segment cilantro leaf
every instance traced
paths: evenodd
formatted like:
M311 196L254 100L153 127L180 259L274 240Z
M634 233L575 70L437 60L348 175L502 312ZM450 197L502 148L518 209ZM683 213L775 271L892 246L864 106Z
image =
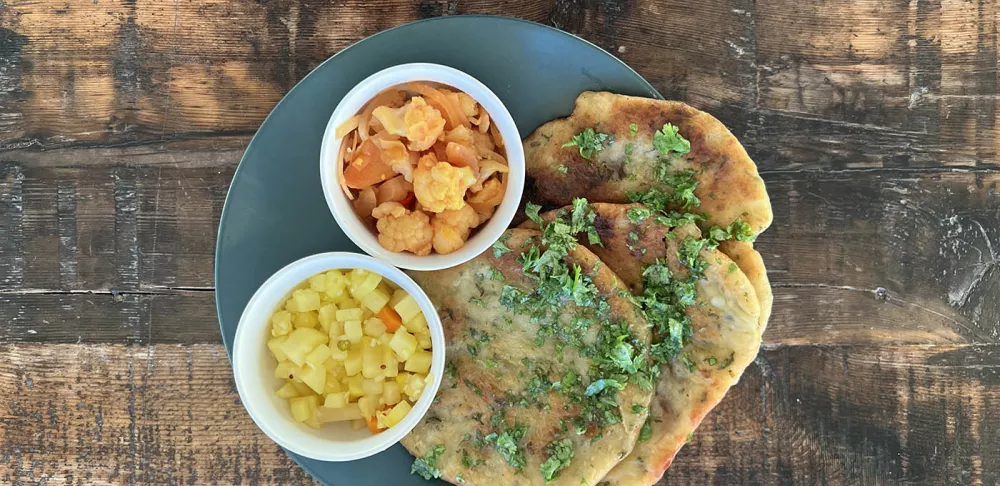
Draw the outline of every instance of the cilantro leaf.
M637 132L639 127L636 123L630 123L629 128L629 134L630 138L635 136Z
M652 432L649 418L647 418L642 427L640 433L638 437L638 441L643 442L648 440L652 437Z
M559 472L569 466L574 454L573 445L572 441L568 439L553 441L546 447L546 451L550 456L540 466L540 470L547 484L548 483L559 477Z
M667 156L672 152L683 155L690 151L690 142L679 134L679 128L667 122L661 130L655 132L653 138L653 145L662 155Z
M495 258L499 258L503 256L503 255L512 251L509 247L506 246L506 241L509 240L512 234L510 233L505 233L493 244L494 256Z
M594 153L602 151L605 147L604 144L609 138L608 134L597 132L592 128L588 127L578 134L572 137L570 141L562 145L563 148L570 147L577 147L582 158L590 160Z
M642 207L632 207L627 210L626 214L628 218L633 224L637 224L641 222L651 216L651 212L648 208Z
M439 478L441 471L437 468L436 461L445 451L445 445L437 445L431 449L424 458L416 458L411 467L411 474L416 474L427 480L434 478Z
M611 379L600 379L591 383L586 389L584 395L587 396L593 396L607 389L622 389L626 386L617 380Z

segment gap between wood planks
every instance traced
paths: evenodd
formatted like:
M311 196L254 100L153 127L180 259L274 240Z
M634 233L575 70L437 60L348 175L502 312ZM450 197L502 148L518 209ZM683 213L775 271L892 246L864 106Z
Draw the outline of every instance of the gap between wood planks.
M125 295L175 295L187 293L208 293L215 292L215 287L186 287L182 286L172 287L166 287L154 286L131 290L97 289L67 289L63 290L57 289L0 289L0 295L72 295L76 294L93 295L108 295L112 296Z

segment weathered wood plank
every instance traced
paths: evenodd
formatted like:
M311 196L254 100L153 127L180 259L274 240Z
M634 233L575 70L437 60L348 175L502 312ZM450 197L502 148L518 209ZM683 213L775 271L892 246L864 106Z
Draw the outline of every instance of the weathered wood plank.
M999 173L985 169L969 172L882 169L839 172L783 171L764 172L775 211L775 223L758 241L775 287L776 307L766 339L772 342L841 344L873 342L920 343L1000 343L1000 302L990 297L1000 291L1000 214ZM93 148L78 156L75 148L42 153L13 151L0 164L0 200L4 206L0 219L0 288L8 302L17 302L19 292L43 292L26 298L21 305L40 309L40 314L25 314L18 322L17 340L42 340L43 336L25 337L20 325L44 329L40 321L59 322L72 318L71 309L63 311L64 291L147 292L213 288L214 238L225 195L240 150L225 145L215 152L175 148L176 142L155 147ZM130 333L95 333L93 342L133 342ZM46 335L59 342L76 342L74 333ZM200 330L181 342L205 342ZM211 316L205 308L195 315Z
M307 3L296 0L263 2L102 2L98 4L19 0L7 3L2 13L0 89L9 94L0 101L0 146L34 148L181 139L208 133L251 134L276 101L312 68L353 41L407 21L448 14L501 13L554 25L588 39L630 63L668 97L685 100L718 116L739 136L763 168L996 166L997 10L993 3L939 2L889 3L875 0L819 5L788 0L758 4L747 1L684 2L679 0L593 3L562 0L505 5L483 0L402 3L391 0L339 3Z
M785 346L764 351L742 380L696 432L691 444L681 451L663 484L950 484L993 485L1000 479L1000 349L996 346L942 346L864 347ZM255 427L238 401L224 351L219 345L169 346L6 345L0 348L0 393L11 398L0 405L0 420L4 425L0 480L6 484L121 484L134 482L160 484L306 484L306 475Z
M220 345L135 347L113 346L39 345L22 346L0 346L0 395L8 397L0 407L3 436L0 448L0 483L14 485L157 484L313 484L309 477L253 424L239 402L224 349Z

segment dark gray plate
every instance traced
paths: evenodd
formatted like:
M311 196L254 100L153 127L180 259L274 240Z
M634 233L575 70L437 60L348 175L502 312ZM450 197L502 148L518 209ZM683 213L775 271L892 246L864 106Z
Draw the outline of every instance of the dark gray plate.
M567 33L536 23L499 17L459 16L414 22L369 37L331 57L298 83L273 109L249 145L234 176L219 224L215 269L216 297L221 333L228 353L231 349L241 312L256 289L274 272L290 262L312 254L329 251L361 252L343 233L328 210L321 189L318 160L322 135L337 102L358 82L383 68L410 62L430 62L451 66L474 76L494 91L509 109L523 138L547 120L568 115L578 94L589 89L660 98L655 89L630 68L600 48ZM323 462L291 456L323 484L334 486L428 484L423 479L409 474L412 458L402 446L397 445L372 458L344 463Z

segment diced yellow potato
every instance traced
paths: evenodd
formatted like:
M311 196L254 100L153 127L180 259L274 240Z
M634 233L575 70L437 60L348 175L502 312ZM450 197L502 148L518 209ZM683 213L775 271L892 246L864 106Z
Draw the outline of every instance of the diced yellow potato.
M359 374L362 369L362 351L360 346L354 346L347 352L347 357L344 361L344 365L347 376L352 377Z
M379 283L382 281L382 276L376 273L370 272L365 276L364 280L359 283L353 288L351 293L355 299L363 299L377 289Z
M389 427L393 427L403 420L412 408L406 401L399 401L387 414L383 424Z
M346 293L347 282L342 274L339 271L333 270L325 274L325 294L332 299L337 299L343 297Z
M315 395L299 397L289 399L289 404L293 418L297 421L304 422L313 417L316 411L319 397Z
M293 324L296 329L301 328L317 328L319 324L316 312L312 311L304 312L297 313L293 319Z
M343 323L337 320L333 320L329 323L328 330L328 334L332 342L344 334L344 330Z
M372 317L364 321L363 328L364 334L373 337L378 337L385 333L386 327L384 323L380 319Z
M409 380L403 386L403 391L411 402L415 402L420 398L425 386L424 375L411 375Z
M408 295L396 304L393 308L401 318L404 324L408 322L416 316L420 314L421 312L419 305L412 296Z
M371 318L375 317L375 314L371 312L368 308L363 307L362 310L362 322L363 322Z
M341 309L336 311L335 316L336 320L341 322L352 321L358 321L362 320L363 311L359 308L353 308L341 307Z
M377 289L375 289L362 299L362 306L374 313L378 313L389 301L389 295Z
M360 320L355 321L353 320L344 322L344 335L352 344L356 344L360 342L363 335L362 325Z
M349 284L352 288L358 285L362 282L369 272L364 269L359 268L355 269L353 268L349 274Z
M344 337L340 337L335 340L331 339L330 345L331 353L331 358L338 361L342 361L346 360L348 351L353 345Z
M379 284L376 289L380 291L386 295L392 297L394 290L389 284L389 279L383 278Z
M383 393L383 385L384 381L380 380L366 378L363 381L362 386L365 396L371 395L378 396Z
M292 331L292 316L290 312L286 310L279 310L274 313L271 318L271 333L273 337L286 335Z
M327 372L325 387L322 393L326 394L342 392L343 391L337 377Z
M395 289L392 293L388 304L391 308L395 308L396 305L406 297L409 295L407 292L401 289Z
M414 335L417 339L418 345L421 349L427 350L432 348L432 341L431 337L429 333L419 333Z
M424 350L417 350L405 361L404 369L411 372L424 374L429 372L432 360L432 353Z
M281 361L278 365L275 370L274 377L282 379L291 379L295 371L298 367L290 361Z
M377 339L379 343L387 347L393 335L388 333L385 333L380 336Z
M301 378L302 382L309 386L316 394L321 394L325 392L326 378L327 374L325 368L321 367L314 367L308 364L305 364L299 368L295 375Z
M405 387L406 383L407 385L412 376L409 372L402 371L395 377L395 381L402 387Z
M314 429L319 429L322 427L322 423L318 420L317 415L319 414L314 414L314 416L302 423ZM318 408L316 411L318 412Z
M381 346L382 350L382 363L384 367L383 371L383 375L390 378L398 376L399 370L399 363L395 351L387 345L384 344ZM385 337L388 335L384 335L381 337Z
M374 414L378 405L377 397L371 396L361 396L357 403L360 409L362 414L365 419L370 419Z
M429 333L429 330L425 316L421 313L412 318L409 322L404 323L404 325L408 331L415 334L420 333Z
M295 313L299 312L299 310L296 301L293 297L289 297L285 302L284 309L291 313Z
M342 360L337 360L333 358L331 353L330 358L323 362L323 366L326 368L327 372L334 376L338 378L342 376L346 376L346 372Z
M267 343L267 347L271 352L274 357L280 362L288 359L287 355L279 347L288 339L285 335L270 339Z
M328 337L324 334L315 329L309 328L297 328L288 337L286 341L281 344L279 348L293 362L300 366L305 362L305 358L315 347L328 341Z
M290 382L297 391L300 396L306 396L315 395L311 388L300 381L294 381Z
M363 387L363 383L364 379L361 375L355 375L347 378L347 387L349 392L349 396L352 400L360 397L364 395Z
M408 359L417 349L417 339L402 327L397 329L390 341L389 345L396 353L399 360L404 361Z
M387 405L394 405L401 400L401 387L394 381L386 381L383 386L382 402Z
M324 274L318 274L313 276L308 279L309 287L312 290L318 293L325 291L326 284L326 279Z
M299 312L305 312L319 309L321 301L319 294L315 290L309 289L301 289L293 292L292 296L296 302L296 306Z
M331 356L331 349L325 344L320 344L311 352L306 357L306 362L311 365L318 368L324 368L324 362Z
M362 375L366 378L374 378L380 376L384 376L382 367L383 363L383 353L382 346L366 335L361 344L362 364Z
M278 397L287 399L290 398L294 398L300 396L298 392L294 386L290 383L286 383L275 392Z
M330 393L326 395L324 403L324 407L331 408L342 408L346 406L349 402L349 392L342 392Z
M335 304L327 304L320 307L317 314L319 323L323 328L328 330L331 322L336 321L336 314L337 308Z
M361 410L357 404L351 403L341 407L320 407L316 409L316 415L319 422L324 423L337 422L362 419L363 416Z

